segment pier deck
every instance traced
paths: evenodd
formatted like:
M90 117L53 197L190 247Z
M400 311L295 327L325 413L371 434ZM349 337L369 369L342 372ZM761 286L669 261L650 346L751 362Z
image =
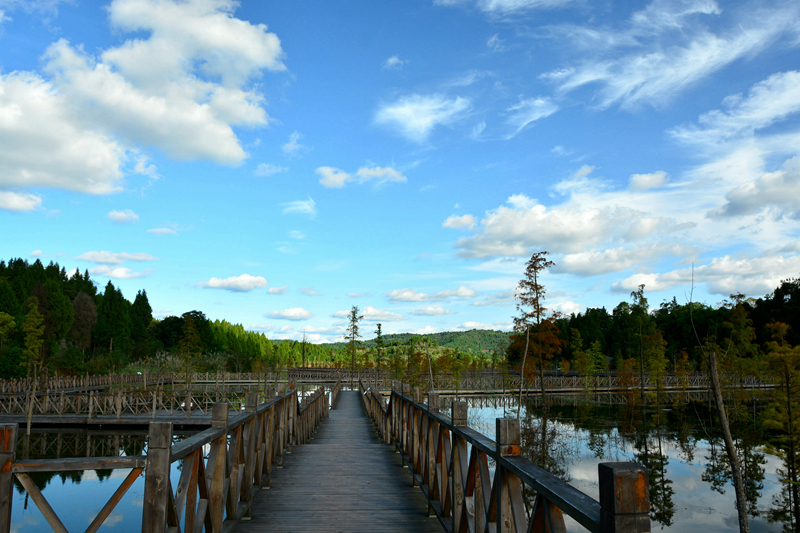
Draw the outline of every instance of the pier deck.
M329 531L344 532L369 531L442 532L436 517L428 517L426 500L419 490L411 486L411 476L392 446L380 444L372 422L366 415L359 391L346 391L341 393L328 419L323 421L310 443L293 447L292 453L284 456L284 467L272 471L271 490L261 490L253 501L252 520L239 522L236 532L250 533L270 531Z

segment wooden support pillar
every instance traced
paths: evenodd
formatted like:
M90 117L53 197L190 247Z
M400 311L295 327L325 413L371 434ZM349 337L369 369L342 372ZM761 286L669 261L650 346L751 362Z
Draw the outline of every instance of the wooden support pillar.
M172 488L169 480L172 438L172 422L150 422L149 427L149 432L143 503L142 528L142 533L148 533L156 531L162 531L166 530L167 512Z
M467 483L466 477L469 459L467 451L467 442L454 431L453 436L451 460L452 464L452 476L453 488L451 492L452 504L452 531L462 531L462 517L464 501L464 493ZM452 401L451 406L451 419L454 427L467 427L468 409L466 401Z
M649 505L649 477L647 469L638 464L630 462L613 462L598 464L599 485L601 512L601 532L606 533L641 533L650 531Z
M15 455L18 431L18 423L10 424L0 425L0 533L9 533L11 516L12 505L14 494L13 474L11 469L15 459Z
M507 456L520 455L520 432L519 419L499 418L496 421L496 432L497 456ZM497 526L496 530L500 533L509 533L514 531L514 521L510 496L507 486L502 482L503 478L500 465L497 465L497 471L495 475L497 516Z
M257 417L254 417L246 423L243 434L244 438L243 448L244 454L244 473L242 481L240 501L244 503L251 502L253 494L253 484L255 468L257 432ZM256 412L259 394L258 392L248 392L245 396L245 412L252 413ZM252 516L252 507L248 507L242 519L249 520Z
M429 412L439 412L439 394L433 391L429 391L427 397L427 406Z
M421 403L422 401L422 388L420 387L414 387L413 390L413 401L416 403Z

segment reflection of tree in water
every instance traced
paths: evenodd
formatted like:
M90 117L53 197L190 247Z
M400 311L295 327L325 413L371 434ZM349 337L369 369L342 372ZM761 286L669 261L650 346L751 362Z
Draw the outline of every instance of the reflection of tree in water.
M666 527L672 526L675 509L673 498L675 491L672 487L672 480L668 478L666 468L669 462L668 457L663 453L662 442L662 433L659 426L652 432L647 432L635 435L634 445L638 452L635 456L636 461L646 467L649 473L650 495L650 518Z
M534 415L531 409L527 409L524 417L520 422L520 441L522 455L533 463L565 481L570 482L568 467L572 460L577 454L574 437L568 433L567 428L556 421L549 419L548 407L544 407L539 416ZM523 495L527 509L531 510L537 492L527 485L523 489Z

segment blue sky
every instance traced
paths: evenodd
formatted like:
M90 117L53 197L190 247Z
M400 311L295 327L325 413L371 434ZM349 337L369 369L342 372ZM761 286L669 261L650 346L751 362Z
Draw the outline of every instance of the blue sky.
M277 338L307 337L316 342L341 339L346 312L355 304L362 309L368 338L378 321L386 332L427 332L477 328L510 329L516 285L532 252L547 250L556 265L544 277L550 309L570 313L600 306L613 308L641 283L653 307L666 300L688 301L693 271L695 300L714 305L736 291L759 298L800 272L800 4L793 2L664 1L621 3L556 0L439 0L391 2L235 2L224 0L116 0L109 2L0 0L0 256L57 261L68 269L86 269L103 285L110 278L131 301L139 289L146 289L156 317L197 309Z

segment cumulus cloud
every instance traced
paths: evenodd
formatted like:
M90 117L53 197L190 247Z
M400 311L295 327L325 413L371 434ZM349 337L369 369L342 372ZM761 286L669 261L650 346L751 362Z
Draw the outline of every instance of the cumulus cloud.
M461 229L465 228L470 229L474 228L477 222L474 216L470 214L462 215L461 216L453 215L449 217L442 223L442 227L449 228L457 229Z
M266 177L281 173L287 172L289 170L288 167L284 167L266 163L260 163L257 167L253 174L258 177Z
M322 295L316 289L309 287L305 288L301 288L300 292L306 295L313 296L317 296Z
M281 147L282 152L288 157L295 157L300 155L307 151L308 147L299 142L303 136L299 131L295 131L290 134L289 141Z
M302 214L307 215L313 218L317 214L315 201L309 197L308 200L300 200L289 202L283 204L284 207L282 213L285 214Z
M249 84L265 70L283 71L281 41L263 25L246 22L233 16L239 3L229 0L207 1L113 0L107 8L110 26L121 35L136 34L122 44L91 54L63 39L50 45L42 57L42 73L16 71L0 77L0 114L7 118L0 125L0 189L15 187L52 187L90 194L107 194L120 189L124 175L140 173L154 178L156 169L140 154L140 147L153 148L175 159L202 159L236 166L247 156L231 127L265 125L269 121L263 96Z
M557 105L553 103L550 97L537 97L533 98L523 99L517 104L506 109L507 118L506 122L513 130L505 136L506 140L512 138L518 134L534 122L551 115L559 109Z
M404 315L377 308L371 306L367 306L361 310L363 316L363 320L371 322L383 322L400 321L405 319Z
M703 265L685 268L677 269L661 273L638 273L628 277L612 285L612 290L625 293L635 290L643 283L648 291L660 291L672 289L678 286L691 287L693 277L695 285L704 284L710 293L726 296L740 292L752 297L760 297L773 291L787 275L786 272L800 272L800 255L788 253L784 250L772 249L753 256L724 256L715 258Z
M428 138L433 129L440 125L449 125L463 117L471 107L471 103L469 99L461 97L449 98L441 94L427 95L412 94L412 95L402 97L393 103L382 106L375 115L376 123L386 125L397 129L402 135L415 142L422 143Z
M412 289L406 288L402 289L398 289L392 290L386 293L386 298L393 302L420 302L429 300L430 295L424 293L420 293Z
M487 323L475 321L467 321L457 325L453 328L460 331L476 329L481 330L489 330L510 331L512 328L512 323L508 321L502 321L491 323Z
M177 229L170 227L161 227L157 228L153 228L146 230L147 233L158 236L178 235Z
M110 211L107 215L108 219L117 224L125 224L137 222L139 218L138 214L129 209L122 211L118 211L114 210Z
M398 70L402 68L402 66L408 62L407 60L401 60L398 55L394 55L390 57L383 63L382 68L386 70Z
M647 190L664 186L668 181L668 174L664 171L658 171L648 174L634 174L629 177L629 185L632 189L639 190Z
M158 261L158 258L144 252L134 253L127 253L125 252L117 253L106 251L90 251L77 256L77 259L91 262L109 265L116 265L121 264L126 260L139 262L146 261Z
M37 209L42 204L42 198L33 194L12 192L8 191L0 191L0 209L3 209L11 211L31 211ZM2 166L1 161L0 166Z
M152 272L151 268L142 272L135 272L126 267L114 267L107 265L99 265L89 269L90 274L103 276L108 278L117 279L131 279L143 277L148 275Z
M671 256L685 258L696 255L697 251L681 245L660 244L651 246L643 246L630 248L618 247L601 250L587 251L563 255L550 270L554 273L564 273L582 277L586 277L606 274L643 266L660 259Z
M268 293L270 294L277 295L285 294L288 290L288 286L282 286L280 287L272 287L268 289Z
M269 318L285 320L300 321L310 319L313 315L310 311L300 307L296 307L268 312L265 316Z
M267 287L267 281L264 277L258 276L253 276L245 273L239 276L234 276L222 279L223 278L211 277L208 281L199 283L198 286L203 288L227 290L233 292L247 292L259 288Z
M441 316L449 314L451 310L441 307L428 306L412 311L411 314L421 316Z
M321 176L319 183L328 188L342 188L348 183L356 180L360 183L364 183L373 180L380 184L388 182L397 182L404 183L408 180L402 173L391 167L361 167L354 175L334 167L324 166L316 169L315 172Z
M454 290L445 290L430 294L426 293L421 293L409 288L391 290L386 293L386 298L394 303L401 302L422 302L432 300L443 300L451 298L462 298L475 297L476 291L463 285Z

